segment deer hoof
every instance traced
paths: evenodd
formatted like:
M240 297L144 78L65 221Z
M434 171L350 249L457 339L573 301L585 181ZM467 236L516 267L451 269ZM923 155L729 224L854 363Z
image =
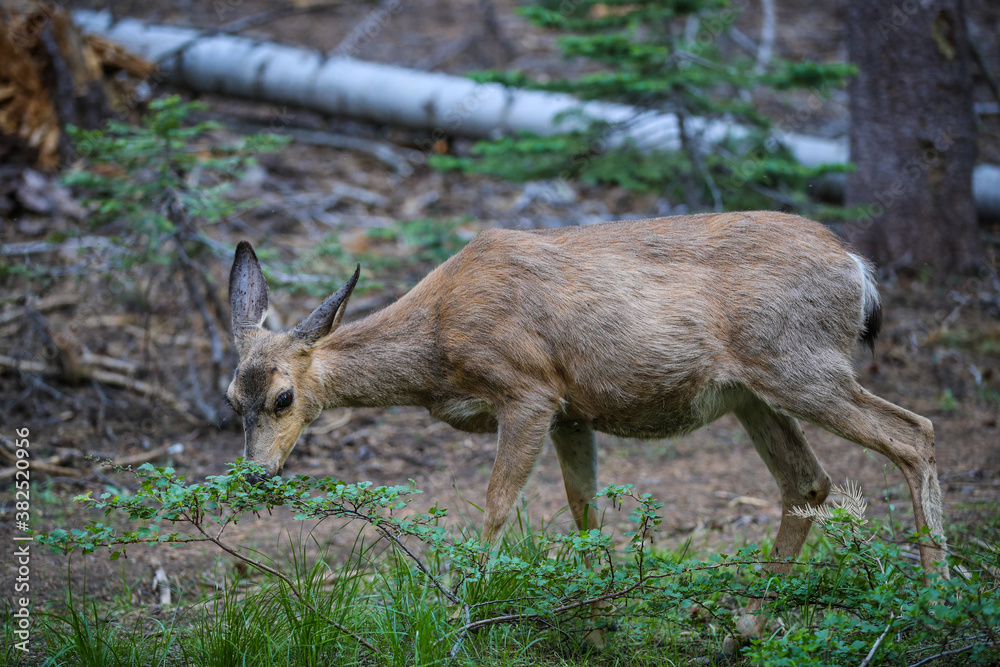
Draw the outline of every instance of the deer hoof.
M584 642L593 647L599 649L603 649L607 643L605 638L609 630L605 628L593 628L584 635Z

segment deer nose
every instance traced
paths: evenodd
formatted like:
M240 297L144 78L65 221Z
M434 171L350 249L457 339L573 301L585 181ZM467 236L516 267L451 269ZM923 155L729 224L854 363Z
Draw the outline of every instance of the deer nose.
M278 468L273 472L267 472L266 469L264 474L256 473L249 474L245 476L246 481L252 485L256 486L271 479L276 476L280 476L283 469L283 466Z
M254 473L246 476L245 478L247 482L253 486L259 485L267 481L270 478L261 474Z

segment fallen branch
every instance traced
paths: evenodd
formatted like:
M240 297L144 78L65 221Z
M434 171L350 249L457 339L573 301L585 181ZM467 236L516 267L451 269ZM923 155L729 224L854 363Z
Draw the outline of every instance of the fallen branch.
M387 205L388 201L383 195L360 187L340 182L335 182L330 187L329 193L303 193L289 197L286 201L291 205L308 206L325 210L335 206L344 199L349 199L372 206L383 207Z
M84 473L76 468L72 468L49 463L46 461L36 461L31 463L31 469L43 472L47 474L55 476L59 475L76 478L84 476Z
M187 421L194 423L201 423L191 412L187 405L168 391L159 386L86 364L78 366L79 380L92 379L105 384L129 390L147 399L158 401L171 408ZM0 355L0 370L8 370L39 375L62 376L62 370L34 360L13 358L5 355Z
M275 133L291 138L294 143L354 151L366 154L381 162L403 176L411 175L414 169L410 162L398 153L395 148L384 142L335 133L299 128L284 127ZM224 120L224 124L230 130L248 133L256 133L270 130L266 124L257 124L244 121Z
M41 374L45 374L48 367L42 362L25 359L17 359L4 355L0 355L0 369L14 370L25 373ZM51 374L55 374L53 368Z
M168 345L202 349L210 349L211 345L209 339L191 334L170 334L151 331L136 324L137 317L129 314L117 314L115 315L98 316L74 320L74 329L79 330L102 328L113 328L140 339L148 338L158 345Z
M1000 646L1000 642L987 642L985 643L974 643L961 648L944 651L930 656L908 666L911 667L921 667L926 664L934 662L946 657L956 655L973 650L978 647L989 647Z
M54 476L68 477L74 479L80 478L82 474L79 470L48 464L42 461L31 462L30 469L39 471ZM14 476L19 469L12 467L0 470L0 480L6 479Z
M170 407L187 421L194 423L201 423L190 411L189 406L169 392L161 387L142 381L98 369L90 369L85 371L89 377L102 383L123 388L150 399L155 399Z
M65 448L59 453L43 459L28 458L30 469L47 473L52 476L66 478L78 481L83 477L91 476L96 478L106 485L118 486L122 482L113 480L102 473L98 468L93 466L87 471L65 465L69 462L83 458L93 459L96 455L92 454L85 458L79 450L69 448ZM165 445L156 449L131 456L122 457L112 461L112 465L118 467L141 464L157 458L170 452L170 445ZM0 447L0 456L14 463L19 459L5 447ZM14 475L18 471L16 467L0 469L0 479L5 479ZM4 437L3 442L9 446L10 440Z
M756 60L754 71L759 74L764 72L771 59L776 32L776 13L774 0L761 0L762 12L762 22L760 36L760 40L756 56Z
M136 373L138 369L137 365L133 362L125 359L121 359L85 352L80 356L79 361L82 364L97 367L102 367L114 371L131 375Z
M76 331L91 329L113 328L139 339L148 338L158 345L167 345L210 350L211 344L208 339L190 334L170 334L150 331L136 324L137 316L128 314L110 315L73 319L72 328ZM0 335L6 333L16 320L25 316L26 312L25 308L16 308L0 314ZM79 296L60 297L61 303L45 308L41 303L31 306L36 310L41 311L79 304Z
M93 248L107 250L113 249L121 252L125 251L108 238L101 236L73 237L60 242L39 241L5 244L0 248L0 255L8 256L25 255L59 252L74 252L84 249Z
M79 295L57 295L46 299L34 300L30 303L30 310L41 313L69 306L74 306L78 304L80 300ZM23 317L29 312L29 306L25 305L6 310L0 313L0 327ZM4 246L5 251L8 246Z
M29 463L29 469L44 472L51 475L58 475L76 478L83 476L83 472L75 468L67 467L62 464L73 458L64 453L52 456L45 459L28 459ZM0 479L5 479L14 476L17 471L17 467L12 467L0 470ZM17 458L3 447L0 447L0 455L12 462L16 462Z

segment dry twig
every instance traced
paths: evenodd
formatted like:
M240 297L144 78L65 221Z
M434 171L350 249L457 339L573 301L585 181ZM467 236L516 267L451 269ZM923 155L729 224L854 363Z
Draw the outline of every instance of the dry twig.
M134 465L140 465L156 459L167 454L170 447L168 444L145 452L129 456L120 457L113 460L112 465L116 467L126 467Z
M154 574L152 586L153 590L159 590L159 599L161 607L168 607L172 604L171 591L169 585L169 581L162 565L159 561L154 561L150 564L154 567Z
M985 647L1000 646L1000 642L988 642L984 643L974 643L961 648L941 652L937 654L930 656L908 666L911 667L921 667L924 665L935 662L945 657L956 655L973 650L978 647Z
M873 658L877 650L889 631L892 625L892 621L894 618L894 613L890 613L890 617L889 622L884 630L874 643L869 652L859 665L859 667L867 667Z

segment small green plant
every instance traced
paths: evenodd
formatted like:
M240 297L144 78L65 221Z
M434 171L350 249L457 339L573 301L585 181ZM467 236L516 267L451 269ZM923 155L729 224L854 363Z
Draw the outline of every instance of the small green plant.
M395 287L403 290L411 288L430 269L457 253L474 236L473 232L462 228L463 220L447 219L416 219L396 222L389 226L368 228L364 233L367 249L351 252L344 248L338 235L334 234L327 235L316 244L311 252L304 253L292 268L293 272L329 276L327 281L294 284L283 281L265 268L268 281L290 290L300 290L315 296L325 297L340 287L352 274L356 263L360 263L363 271L369 271L375 279L368 277L357 286L358 293L386 286L383 282L385 273L403 271L405 275Z
M562 636L582 636L616 625L619 630L609 635L621 664L646 664L647 647L668 645L679 656L717 652L723 637L733 632L734 599L762 599L762 613L781 619L785 627L751 643L743 651L757 665L856 664L871 650L878 664L909 664L953 651L971 664L988 664L999 656L1000 598L996 576L1000 550L961 548L964 570L948 581L928 576L901 555L902 546L884 538L883 527L864 518L864 503L857 489L844 489L848 502L826 510L803 510L826 531L813 557L795 564L791 574L775 577L754 545L704 560L650 549L661 505L648 494L638 494L629 486L611 486L600 493L613 511L631 503L632 528L624 544L599 530L552 535L521 524L522 533L508 535L498 549L482 543L473 534L444 527L447 511L435 507L422 514L405 513L415 489L303 477L254 481L261 469L237 464L226 474L191 485L172 470L145 465L137 472L141 488L134 497L83 495L79 500L108 514L124 514L140 524L136 529L117 529L102 523L35 536L38 541L66 551L108 549L113 558L134 546L209 542L265 576L258 588L244 595L230 587L196 626L183 651L194 664L343 664L376 660L391 665L490 662L498 657L551 655ZM340 566L298 547L283 562L265 558L228 541L225 530L247 512L258 513L283 507L299 520L341 520L341 526L360 526L354 548Z
M116 305L148 314L172 305L184 319L190 313L200 320L211 345L210 376L205 384L214 388L225 373L228 319L212 271L220 256L231 257L232 249L209 237L209 227L234 214L239 206L225 194L233 182L240 178L262 152L275 150L284 144L287 139L264 133L229 142L218 139L219 124L193 121L191 116L204 105L172 96L154 100L138 126L112 120L99 130L68 129L78 158L62 177L64 182L85 198L88 228L59 233L48 240L54 243L66 242L69 235L85 236L93 251L75 268L24 263L0 268L0 277L58 282L76 274L98 273L104 281L105 306ZM211 422L218 418L214 403L202 396L195 370L191 370L193 402ZM153 307L164 290L181 298L161 307Z
M956 410L958 406L958 402L950 388L945 388L940 397L938 403L940 410L947 412L952 412Z
M518 72L476 74L476 79L514 86L570 93L582 99L624 103L636 109L636 115L616 123L578 119L577 129L550 136L524 134L476 143L470 157L432 156L430 162L438 168L487 173L511 180L574 179L587 184L617 184L633 190L661 193L672 202L693 209L737 210L766 208L809 209L829 217L849 214L843 210L817 206L807 196L808 182L819 176L848 169L842 164L808 168L798 163L781 142L780 132L797 130L796 122L773 122L756 110L753 95L760 90L781 91L807 89L821 101L854 70L849 65L757 60L729 55L718 47L718 40L736 23L738 8L722 0L655 0L629 3L582 0L525 6L518 11L535 25L563 33L557 42L565 57L587 61L587 72L572 79L532 80ZM646 151L627 131L648 120L648 112L671 113L676 121L670 132L675 136L676 147ZM723 123L733 129L720 132Z
M976 386L976 394L979 401L986 406L995 408L1000 408L1000 390L997 389L986 383L983 383Z
M98 229L113 227L118 233L117 244L126 251L121 258L123 266L150 262L185 265L216 245L203 236L202 227L213 224L237 212L236 204L224 196L234 180L240 178L260 153L276 150L287 143L287 138L269 134L248 135L233 143L223 143L212 139L211 134L223 126L213 122L190 122L191 113L206 108L199 102L183 102L177 95L154 100L141 125L135 126L113 120L97 131L70 128L70 134L82 163L65 173L64 182L87 193L91 225Z

